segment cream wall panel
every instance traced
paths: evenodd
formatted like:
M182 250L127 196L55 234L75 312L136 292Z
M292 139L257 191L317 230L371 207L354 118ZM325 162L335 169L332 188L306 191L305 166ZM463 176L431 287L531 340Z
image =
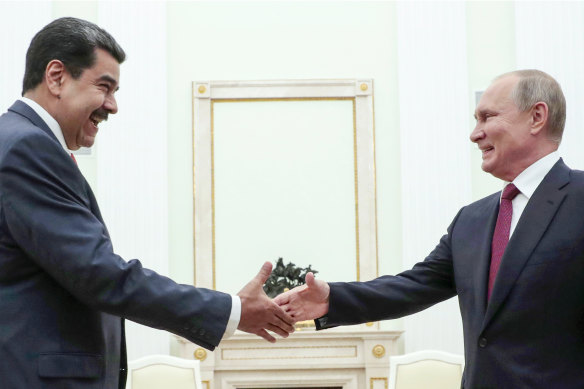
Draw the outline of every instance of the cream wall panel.
M40 29L51 21L51 1L30 2L12 1L0 2L0 34L2 55L0 75L0 112L4 113L21 94L25 65L26 52L32 38Z
M515 15L513 2L502 1L496 2L476 1L466 3L467 47L469 92L469 99L467 115L470 121L469 136L476 123L473 117L474 110L476 106L476 92L485 90L495 76L515 69ZM471 151L471 160L470 165L472 180L472 199L477 200L501 189L500 180L481 170L482 156L476 144L469 141L468 146Z
M541 2L529 1L515 3L517 59L517 67L521 69L528 68L535 68L547 72L555 78L561 85L565 95L567 104L567 117L564 137L560 149L560 153L571 168L584 169L584 154L581 149L584 141L584 76L584 2Z
M465 7L464 3L404 3L397 5L398 25L398 44L400 131L401 136L403 269L409 269L417 262L422 261L438 242L460 207L468 203L471 197L470 158L468 143L468 114L464 109L467 105L467 73ZM455 298L405 319L405 351L410 352L429 348L461 353L463 349L462 329L457 299Z
M319 276L329 280L371 279L377 275L377 260L373 134L372 80L281 80L277 81L219 81L194 84L195 228L196 286L210 286L235 293L239 284L251 278L266 258L273 260L281 255L289 260L303 259L320 271ZM207 263L213 258L212 274ZM235 277L239 277L236 283L231 282Z
M312 265L323 279L356 279L355 172L353 130L353 102L349 100L337 101L316 101L224 103L214 105L215 238L217 273L217 289L237 294L242 283L254 276L264 261L273 261L282 256L285 263L292 262L304 266ZM230 274L238 274L240 278L237 284L232 283Z
M390 2L288 2L227 2L168 2L168 85L169 169L169 191L173 200L169 207L169 247L171 254L171 275L182 282L192 283L194 275L193 262L193 226L192 135L191 80L253 80L342 78L351 79L372 78L374 82L375 124L379 249L379 274L396 273L400 268L401 249L400 200L399 178L400 172L397 89L395 4ZM386 329L401 329L401 320L382 323ZM243 286L234 274L231 284L234 290ZM309 259L295 258L296 264L303 265L310 263ZM337 259L331 256L323 259L335 265Z
M120 89L116 94L119 112L100 126L99 142L96 148L99 186L97 192L102 212L106 221L117 253L127 260L138 258L145 266L163 274L168 274L168 226L166 96L166 4L159 2L145 2L136 7L136 3L103 1L98 4L98 24L110 32L126 51L127 59L121 66ZM132 359L149 354L168 353L169 343L168 333L127 322L128 358Z
M260 3L246 2L225 4L217 2L183 3L169 3L169 72L169 122L170 172L170 188L176 201L170 208L171 219L177 222L170 225L171 251L192 254L192 179L190 170L192 159L191 133L187 130L193 121L189 101L191 86L188 81L205 79L216 80L348 78L375 78L375 105L383 107L376 114L377 142L384 151L380 157L389 180L380 190L387 199L379 208L392 219L399 214L399 204L392 199L400 193L393 184L399 171L397 163L398 145L395 140L397 119L395 99L396 87L393 76L396 69L392 65L393 24L388 23L392 15L393 4L374 2L349 3L315 2L310 5L284 1ZM390 257L399 257L395 250L399 245L397 230L391 222L378 228L386 228L385 240L379 246L386 246ZM193 275L192 264L173 262L172 274L187 282L191 282ZM304 264L304 259L297 259L298 264Z

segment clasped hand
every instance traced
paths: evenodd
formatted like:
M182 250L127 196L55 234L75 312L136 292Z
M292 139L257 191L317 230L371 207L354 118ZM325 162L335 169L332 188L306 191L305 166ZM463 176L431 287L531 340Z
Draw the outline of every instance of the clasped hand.
M329 302L328 304L330 290L329 286L325 281L315 279L313 273L309 272L306 276L306 284L279 295L272 300L264 292L262 286L268 278L272 269L271 262L266 262L255 277L238 293L242 305L241 316L238 329L247 332L255 334L273 343L277 340L265 330L269 330L285 338L294 331L294 323L298 321L314 319L324 315L328 312Z
M279 305L282 309L296 321L310 320L318 318L328 313L329 307L329 299L330 289L329 284L321 280L316 280L313 273L308 272L305 279L306 284L297 287L275 297L274 302Z
M295 320L272 300L266 295L263 289L263 285L271 273L272 267L271 262L265 262L258 273L237 295L241 298L241 315L238 329L242 331L255 334L273 343L277 340L265 330L269 330L285 338L294 331L294 326Z

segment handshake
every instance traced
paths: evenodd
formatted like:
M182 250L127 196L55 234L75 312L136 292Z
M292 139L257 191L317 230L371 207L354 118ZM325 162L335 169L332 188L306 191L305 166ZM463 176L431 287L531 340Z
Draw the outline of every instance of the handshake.
M306 284L297 287L277 296L272 300L265 293L262 287L271 274L272 266L270 262L266 262L255 277L237 294L241 300L241 315L238 329L242 331L255 334L271 342L276 342L275 338L266 331L268 330L285 338L294 331L294 324L299 321L315 319L327 314L329 306L329 286L325 281L315 279L313 273L309 272L306 276Z

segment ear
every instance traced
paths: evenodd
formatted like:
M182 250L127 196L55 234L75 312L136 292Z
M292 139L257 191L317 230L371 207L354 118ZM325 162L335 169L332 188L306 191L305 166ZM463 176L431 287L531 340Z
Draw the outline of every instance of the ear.
M47 65L45 72L45 80L47 84L48 89L51 94L59 98L61 93L62 86L66 73L66 69L63 63L59 60L54 59L50 61Z
M532 108L530 113L531 115L531 131L530 131L532 135L536 135L542 131L545 128L548 121L548 105L544 102L537 102Z

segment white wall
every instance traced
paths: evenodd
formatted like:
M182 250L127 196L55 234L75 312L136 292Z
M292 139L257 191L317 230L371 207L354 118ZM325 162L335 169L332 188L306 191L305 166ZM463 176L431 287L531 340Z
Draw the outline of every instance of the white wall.
M138 7L130 2L99 1L98 6L98 24L110 32L125 50L128 56L121 69L120 89L116 94L120 113L107 122L107 126L101 133L96 153L98 186L96 192L117 253L126 259L139 258L145 266L165 275L169 275L168 254L168 192L166 186L168 171L166 119L167 103L166 56L160 54L166 52L166 8L163 2L145 2ZM155 353L169 353L169 336L166 332L154 330L128 321L126 328L129 360Z
M583 106L584 6L582 2L435 2L431 3L357 2L123 2L0 2L0 44L4 55L0 65L0 101L6 108L20 93L25 50L33 34L54 17L67 15L83 17L102 25L119 39L129 56L122 68L119 96L120 113L104 124L92 156L80 156L79 163L98 196L117 250L128 258L139 257L146 265L187 284L193 281L191 80L210 80L322 78L373 78L375 83L376 152L380 274L394 274L422 259L435 245L459 207L499 189L499 182L480 171L480 155L467 139L473 126L474 91L484 89L495 75L517 68L534 67L548 71L562 83L568 102L568 117L565 140L561 150L571 168L584 168L584 158L578 146L582 144ZM455 299L407 319L383 323L383 329L406 329L405 351L433 348L462 353L462 337ZM129 357L168 350L168 336L129 326ZM242 285L245 281L234 276L232 283Z
M168 60L169 116L169 189L175 202L169 208L170 258L192 257L193 244L192 199L191 80L226 80L340 78L374 78L378 187L378 199L385 198L390 201L378 202L379 224L379 256L388 260L380 262L380 273L395 273L401 269L400 187L396 184L400 178L399 111L397 101L396 29L394 4L381 2L312 2L306 3L281 1L277 2L236 2L170 3L168 7L169 56ZM185 282L191 282L193 275L193 262L172 260L170 274ZM246 280L231 273L233 288L242 287ZM401 321L384 324L390 329L402 329ZM294 258L293 262L305 266L301 258ZM335 258L326 258L334 266Z
M26 51L31 40L37 31L52 20L50 2L36 2L24 3L16 1L0 2L0 47L3 53L0 63L0 112L4 112L15 100L21 96L22 86L22 80L24 75Z
M584 169L584 154L581 149L584 142L584 111L583 107L584 97L584 2L517 2L515 15L516 23L517 67L522 68L536 68L547 72L555 77L562 86L567 101L567 113L565 134L560 150L567 164L573 168Z
M469 116L466 110L468 85L466 42L465 3L453 2L447 4L406 2L397 4L400 128L401 140L403 268L407 269L423 259L432 250L460 207L471 201L471 188L470 151L468 147ZM462 353L463 348L462 327L459 317L458 302L456 298L405 319L405 350L409 352L424 349L439 349Z

